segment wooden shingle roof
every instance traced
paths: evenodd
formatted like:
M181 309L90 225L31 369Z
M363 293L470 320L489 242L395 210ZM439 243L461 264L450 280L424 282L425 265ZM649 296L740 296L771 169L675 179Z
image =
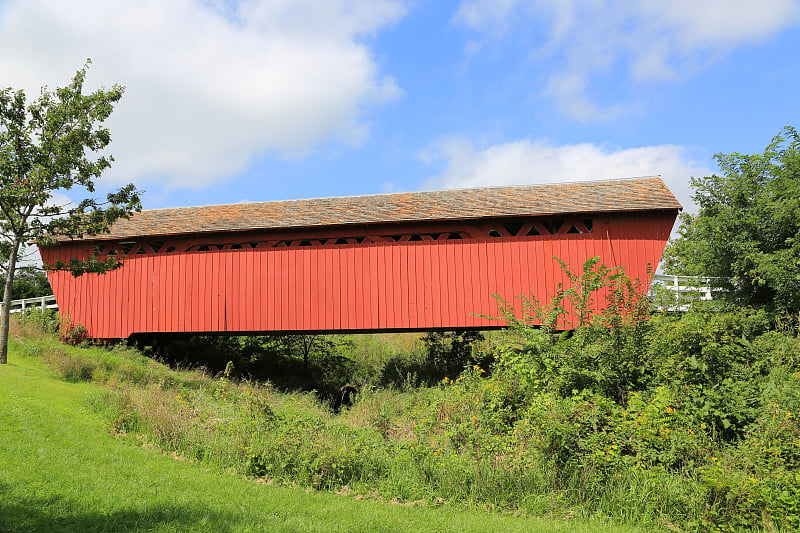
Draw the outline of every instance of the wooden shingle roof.
M465 220L493 217L642 211L653 210L680 210L681 205L659 177L542 185L496 187L321 198L147 210L133 215L130 219L117 221L106 235L86 236L82 240L103 240L136 237L271 229L308 228L336 225L356 225L402 222Z

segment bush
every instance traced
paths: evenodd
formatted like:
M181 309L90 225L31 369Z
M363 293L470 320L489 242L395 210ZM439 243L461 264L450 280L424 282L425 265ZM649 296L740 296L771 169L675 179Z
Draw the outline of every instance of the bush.
M599 257L586 260L580 274L574 273L562 262L562 267L570 283L566 288L560 284L556 294L549 297L545 304L532 297L521 297L522 309L520 314L508 303L498 297L502 320L508 324L513 335L511 343L495 346L501 364L532 386L564 396L583 391L597 392L623 405L629 392L643 389L647 384L647 348L651 331L648 301L640 282L629 279L621 269L609 268L599 263ZM599 300L604 294L607 305L602 307ZM558 334L556 328L569 328Z
M701 469L702 493L706 503L705 523L735 529L754 528L794 530L800 529L800 374L776 367L768 378L764 392L764 407L742 441L737 446L726 449L724 454L716 457Z
M655 381L664 384L681 384L687 399L683 406L694 412L698 419L709 426L715 436L725 441L741 438L747 429L755 420L762 407L762 382L771 365L771 350L777 346L773 334L763 338L770 326L770 320L763 311L743 309L725 313L706 311L701 307L686 314L676 321L665 319L658 321L650 350L655 372Z
M446 376L457 377L467 366L483 363L475 359L474 345L484 339L483 335L476 331L460 330L449 332L430 332L425 335L422 340L426 350L426 363L429 383L436 382Z
M30 308L17 315L17 319L20 325L26 325L31 327L36 330L46 333L55 333L59 331L62 321L56 309L50 309Z

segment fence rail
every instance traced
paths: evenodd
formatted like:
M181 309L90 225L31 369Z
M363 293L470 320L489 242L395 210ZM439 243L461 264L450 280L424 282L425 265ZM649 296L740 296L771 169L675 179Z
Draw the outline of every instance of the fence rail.
M656 274L650 288L650 295L660 310L677 311L687 311L691 301L708 301L714 299L714 293L718 293L724 289L713 286L711 277L693 276L684 276ZM666 301L657 293L667 290L670 297Z
M10 303L10 313L20 313L32 308L41 309L59 309L54 295L48 295L50 296L45 296L13 300ZM5 303L1 302L0 301L0 310Z

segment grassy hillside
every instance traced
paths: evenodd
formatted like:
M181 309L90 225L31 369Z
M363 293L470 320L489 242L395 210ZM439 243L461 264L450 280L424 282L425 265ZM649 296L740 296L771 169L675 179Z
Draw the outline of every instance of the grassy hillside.
M404 506L304 489L271 485L175 456L131 438L115 438L108 430L108 421L95 407L104 389L91 382L76 381L74 377L86 376L86 369L66 356L102 350L56 346L52 340L31 338L13 343L8 364L0 368L0 531L326 531L629 531L633 529L581 523L571 520L549 521L466 509L448 505ZM178 376L147 362L153 375L178 381L203 380L195 374ZM41 363L43 353L50 350L47 361L74 379L66 382ZM143 371L140 365L129 364L128 372ZM108 361L119 355L105 352Z
M18 329L12 362L47 377L39 362L73 383L22 385L28 373L3 383L9 400L0 416L19 418L0 446L19 451L2 459L12 464L21 456L24 467L10 466L3 473L24 484L21 494L42 494L28 509L95 509L105 500L102 517L140 502L189 500L185 508L218 511L225 526L252 530L270 516L290 529L376 529L375 523L396 524L398 529L500 530L563 527L575 531L579 519L677 531L797 531L800 525L800 342L796 323L772 318L760 310L698 307L681 316L653 315L643 306L621 313L624 302L567 335L518 324L482 346L492 365L470 364L457 376L444 377L434 386L364 387L353 406L336 415L312 393L280 390L267 382L237 380L231 371L215 378L198 371L174 371L132 349L66 346L41 331L43 322L33 316ZM113 444L113 454L165 455L170 466L187 464L192 472L228 472L230 483L212 479L206 493L213 503L204 503L202 482L177 481L156 469L153 479L136 480L147 468L133 467L130 474L107 472L134 463L98 458L96 454ZM557 522L520 521L498 512L550 518ZM243 496L217 495L240 485L257 487ZM62 431L74 419L95 429ZM109 483L95 495L85 490L99 479ZM320 503L297 506L304 496L318 494ZM214 518L201 513L192 518L201 527ZM261 502L258 491L283 487ZM341 509L326 511L331 496ZM175 519L147 517L152 525ZM19 432L37 432L22 443ZM131 485L145 494L118 489ZM8 506L24 498L5 498Z

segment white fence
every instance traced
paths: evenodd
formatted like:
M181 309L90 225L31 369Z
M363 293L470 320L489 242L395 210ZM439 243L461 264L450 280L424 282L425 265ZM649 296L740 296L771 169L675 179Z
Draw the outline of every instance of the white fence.
M714 292L719 293L722 289L712 286L711 277L665 275L661 274L655 274L649 293L659 310L678 311L687 311L691 301L708 301L714 299Z
M59 309L54 295L50 295L48 296L36 297L16 300L12 300L10 304L10 313L20 313L32 308L43 309ZM2 309L3 302L0 302L0 309Z

